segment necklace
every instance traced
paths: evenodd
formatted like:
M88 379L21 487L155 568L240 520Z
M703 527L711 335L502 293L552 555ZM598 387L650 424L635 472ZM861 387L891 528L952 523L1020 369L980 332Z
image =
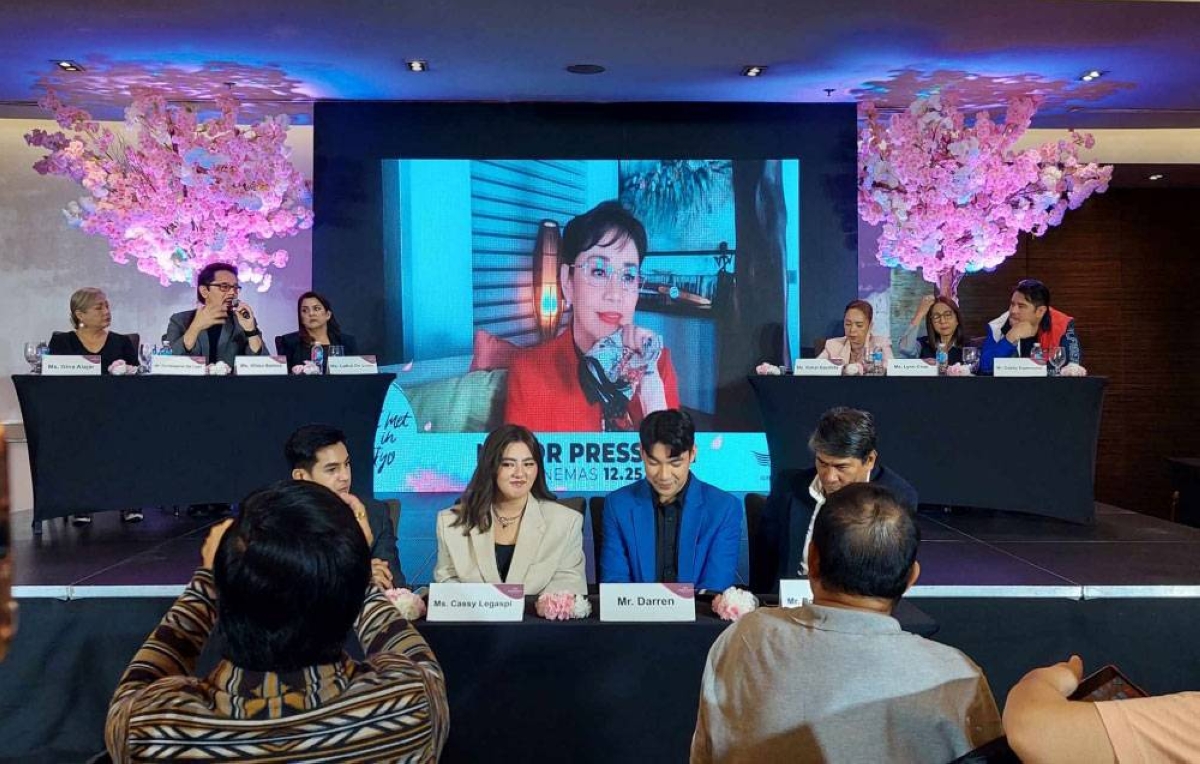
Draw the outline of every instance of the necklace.
M495 507L493 505L492 510L493 515L502 529L507 529L521 520L525 511L524 507L517 515L510 517L505 517L499 514Z

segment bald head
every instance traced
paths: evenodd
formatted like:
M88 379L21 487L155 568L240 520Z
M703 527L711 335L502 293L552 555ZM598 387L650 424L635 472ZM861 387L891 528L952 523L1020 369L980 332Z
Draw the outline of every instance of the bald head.
M819 563L815 576L825 589L855 596L892 600L898 600L908 587L920 539L915 519L889 489L869 483L856 483L845 487L830 496L819 512L814 528L812 541Z

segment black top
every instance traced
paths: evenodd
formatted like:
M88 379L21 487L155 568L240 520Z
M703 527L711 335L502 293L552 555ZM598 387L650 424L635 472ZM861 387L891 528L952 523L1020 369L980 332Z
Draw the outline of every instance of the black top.
M923 336L917 339L920 347L919 358L924 359L936 359L937 353L936 345L932 342L928 336ZM947 353L949 365L954 365L962 363L962 348L958 345L953 345Z
M510 569L516 544L509 545L505 545L494 543L497 566L500 574L501 580L507 582L508 573Z
M128 336L110 331L99 354L101 358L101 373L107 375L111 364L117 360L124 360L128 365L137 366L139 362L137 352ZM75 331L68 332L54 332L48 345L48 353L56 355L95 355L83 345Z
M215 364L218 359L217 353L221 334L223 330L223 324L217 324L207 329L208 341L208 351L207 364Z
M658 496L654 494L654 500L656 531L656 582L675 583L678 578L678 551L680 528L688 482L683 487L672 501L666 504L660 503Z
M286 356L288 369L311 359L312 345L304 342L298 331L275 337L276 354ZM336 337L330 336L331 343L343 346L346 355L359 355L356 340L353 335L342 333ZM327 359L329 346L325 345L325 354Z

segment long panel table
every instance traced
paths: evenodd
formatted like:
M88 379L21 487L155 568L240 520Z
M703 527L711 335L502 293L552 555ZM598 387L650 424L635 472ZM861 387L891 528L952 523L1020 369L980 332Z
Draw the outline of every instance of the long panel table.
M1083 523L1093 522L1095 458L1106 379L1098 377L1037 379L980 377L976 378L827 377L756 376L749 379L758 398L774 470L811 466L814 461L806 442L823 412L838 405L870 410L877 423L881 461L904 477L917 489L922 503L1018 511Z
M354 489L365 494L372 492L374 438L380 411L393 374L374 375L259 377L69 377L13 375L26 431L33 485L35 522L76 512L148 506L237 502L253 489L289 475L282 448L291 431L307 423L326 423L344 430L355 471Z

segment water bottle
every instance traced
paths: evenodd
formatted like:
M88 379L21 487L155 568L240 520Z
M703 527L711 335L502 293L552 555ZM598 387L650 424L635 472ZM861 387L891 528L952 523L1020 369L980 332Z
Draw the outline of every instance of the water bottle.
M877 347L872 350L871 359L874 375L884 375L885 373L883 348Z
M1032 347L1029 358L1038 364L1045 364L1045 358L1043 350L1039 343L1035 342Z
M936 353L936 362L939 375L945 375L948 365L948 353L944 348L939 346Z
M311 351L311 360L321 371L323 374L325 370L324 362L325 360L325 350L323 345L318 344L314 344Z

